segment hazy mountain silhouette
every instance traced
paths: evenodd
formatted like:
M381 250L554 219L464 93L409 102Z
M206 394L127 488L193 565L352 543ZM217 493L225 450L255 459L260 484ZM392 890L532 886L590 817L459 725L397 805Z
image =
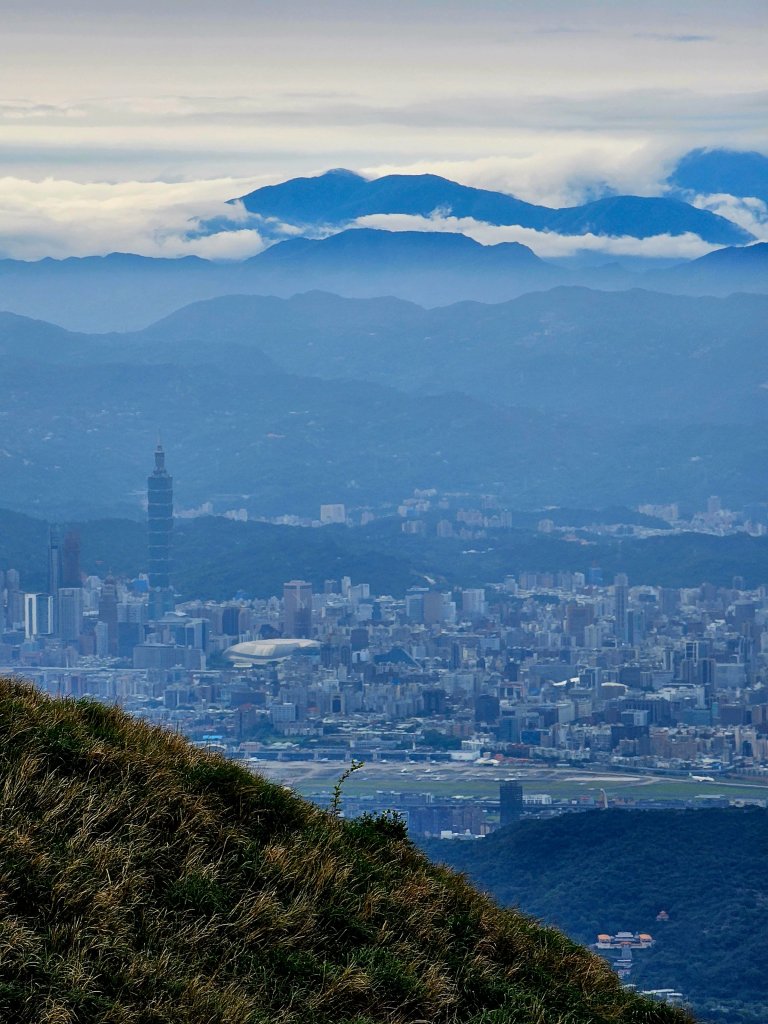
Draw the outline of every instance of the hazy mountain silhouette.
M220 493L269 515L289 510L315 514L320 501L389 502L418 487L500 493L518 506L704 499L714 491L737 503L762 498L768 414L768 355L764 342L768 297L744 295L721 299L668 296L647 292L605 293L563 287L494 306L467 302L429 310L395 299L355 300L315 293L287 299L251 296L224 297L194 305L139 333L89 337L14 317L0 317L5 403L0 432L4 503L17 509L71 514L137 511L132 493L146 474L142 453L152 448L158 428L177 439L170 449L181 504L198 503Z
M768 414L768 354L764 345L768 296L744 295L725 298L694 298L643 291L607 292L562 287L497 304L465 302L429 310L395 299L355 300L314 292L287 299L231 296L192 305L122 342L123 349L175 363L191 351L253 347L286 372L338 379L356 378L419 393L462 393L503 405L520 405L555 412L603 408L609 395L612 417L639 423L648 417L668 419L695 418L704 407L710 419L739 419Z
M315 288L346 295L366 297L391 294L430 305L452 302L461 297L493 302L571 280L569 273L542 261L526 247L512 242L486 247L460 234L413 232L388 232L356 229L320 240L296 239L281 242L249 260L237 263L216 263L195 258L168 260L121 254L83 259L45 260L32 263L6 260L0 263L0 308L55 322L74 330L129 330L139 328L195 300L224 294L245 293L289 295Z
M762 242L743 247L729 247L717 250L690 262L661 271L650 272L644 277L648 287L676 293L708 295L728 295L739 291L768 293L768 243Z
M276 244L252 259L237 263L216 263L191 257L174 261L121 254L81 259L0 262L0 309L53 322L75 331L137 330L197 300L235 294L289 296L316 289L348 297L368 298L391 295L429 306L441 306L464 300L496 303L560 285L580 285L609 291L641 286L660 292L725 295L740 291L768 292L768 275L765 268L765 243L725 249L679 267L637 273L612 265L575 270L547 263L522 244L508 243L484 246L463 235L451 233L349 229L322 239L297 238Z

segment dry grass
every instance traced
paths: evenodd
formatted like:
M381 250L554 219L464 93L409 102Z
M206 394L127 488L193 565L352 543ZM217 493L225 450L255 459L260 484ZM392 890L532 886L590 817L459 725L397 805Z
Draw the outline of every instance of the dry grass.
M0 680L0 1020L46 1024L471 1024L685 1024L685 1015L626 993L604 961L518 913L499 909L458 875L432 865L411 845L396 822L380 820L345 823L228 762L193 749L183 739L139 724L119 711L90 702L53 701L18 683Z

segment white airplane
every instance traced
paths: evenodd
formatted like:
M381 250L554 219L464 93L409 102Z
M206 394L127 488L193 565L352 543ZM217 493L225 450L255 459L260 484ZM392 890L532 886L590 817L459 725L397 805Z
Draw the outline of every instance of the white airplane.
M716 782L715 778L710 776L700 775L696 775L691 772L690 777L693 781L704 782Z

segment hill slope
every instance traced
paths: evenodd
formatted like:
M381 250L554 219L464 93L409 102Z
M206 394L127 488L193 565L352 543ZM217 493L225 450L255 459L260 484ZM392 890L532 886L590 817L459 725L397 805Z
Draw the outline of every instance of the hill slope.
M765 859L768 852L768 816L764 810L709 810L695 811L595 812L519 824L498 832L479 844L437 842L428 845L429 854L461 871L503 903L514 904L569 933L579 941L594 942L598 932L648 931L657 939L654 949L636 955L632 980L643 988L672 987L681 989L705 1020L762 1024L768 1009L768 976L764 970L765 907L768 897ZM656 914L663 909L670 914L669 922L656 923Z
M682 294L706 296L715 295L731 295L737 292L765 293L768 289L768 242L759 242L742 247L729 247L716 250L693 261L660 271L649 272L645 279L646 286L664 291Z
M0 1015L4 1020L200 1024L400 1024L423 1022L498 1024L633 1022L652 1024L687 1020L679 1011L646 1002L622 989L609 967L556 932L543 929L516 912L500 910L455 875L429 864L406 839L399 822L384 818L345 824L232 764L193 749L179 737L149 729L116 710L88 702L57 702L9 681L0 683L0 739L2 782L0 849L2 957L0 964Z

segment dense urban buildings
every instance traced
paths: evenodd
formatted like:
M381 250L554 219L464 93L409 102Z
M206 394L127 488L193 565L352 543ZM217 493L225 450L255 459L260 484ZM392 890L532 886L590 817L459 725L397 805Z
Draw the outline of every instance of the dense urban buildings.
M594 806L677 805L735 800L764 803L768 753L768 585L749 589L741 577L724 587L675 588L636 584L622 572L609 581L599 566L585 563L584 572L521 571L480 587L455 588L424 580L400 595L382 594L346 575L315 588L309 580L287 579L280 593L265 599L239 594L224 602L196 599L177 603L169 571L174 489L159 445L148 484L147 573L128 578L82 572L79 539L73 531L51 530L47 551L49 592L27 591L17 569L1 575L0 670L29 677L48 692L118 702L133 713L299 785L318 800L328 799L330 779L352 758L363 760L381 785L379 791L348 789L345 813L397 807L416 834L479 835L528 813L542 815ZM403 531L426 527L432 508L438 507L437 529L463 531L475 539L506 513L498 509L449 508L442 496L425 491L399 508ZM620 795L612 779L674 779L678 790L638 786ZM727 513L710 501L701 529L720 523Z

